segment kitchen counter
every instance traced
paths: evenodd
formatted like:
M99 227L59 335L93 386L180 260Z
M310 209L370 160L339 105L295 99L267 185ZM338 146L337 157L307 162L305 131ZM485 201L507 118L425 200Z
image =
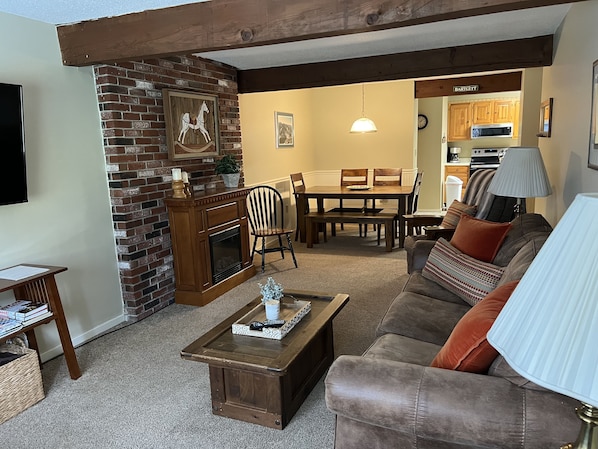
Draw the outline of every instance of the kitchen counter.
M448 162L444 165L451 166L469 166L470 164L470 158L460 158L459 162Z

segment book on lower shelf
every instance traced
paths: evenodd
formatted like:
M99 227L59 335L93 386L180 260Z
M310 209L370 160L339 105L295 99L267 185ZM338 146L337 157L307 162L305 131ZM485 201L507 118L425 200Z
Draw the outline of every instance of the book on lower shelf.
M36 315L24 321L22 321L22 325L23 327L28 326L35 323L43 320L54 315L53 314L50 310L46 310L46 312Z
M21 321L25 321L45 313L48 312L48 307L47 303L39 303L27 300L18 300L8 305L0 308L0 318L7 318Z

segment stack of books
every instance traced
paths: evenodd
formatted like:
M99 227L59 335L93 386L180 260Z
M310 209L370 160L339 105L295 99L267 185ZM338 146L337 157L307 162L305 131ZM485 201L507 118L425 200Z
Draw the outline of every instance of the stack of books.
M46 303L38 303L27 300L18 300L10 304L0 308L0 337L7 334L14 332L20 328L24 327L46 318L52 316L52 312L50 312Z

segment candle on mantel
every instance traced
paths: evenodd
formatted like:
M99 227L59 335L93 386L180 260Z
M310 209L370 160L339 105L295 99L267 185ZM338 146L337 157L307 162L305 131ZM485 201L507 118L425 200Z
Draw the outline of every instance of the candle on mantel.
M179 168L173 168L172 171L172 177L173 181L182 180L182 176L181 169Z
M188 172L184 171L182 173L182 179L184 183L189 183L188 174Z

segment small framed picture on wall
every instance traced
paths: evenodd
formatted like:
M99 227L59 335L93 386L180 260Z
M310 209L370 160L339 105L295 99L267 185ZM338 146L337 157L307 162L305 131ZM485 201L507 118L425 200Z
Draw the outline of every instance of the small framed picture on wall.
M283 148L294 147L294 119L293 114L289 113L279 112L275 112L275 119L276 141L276 148Z

